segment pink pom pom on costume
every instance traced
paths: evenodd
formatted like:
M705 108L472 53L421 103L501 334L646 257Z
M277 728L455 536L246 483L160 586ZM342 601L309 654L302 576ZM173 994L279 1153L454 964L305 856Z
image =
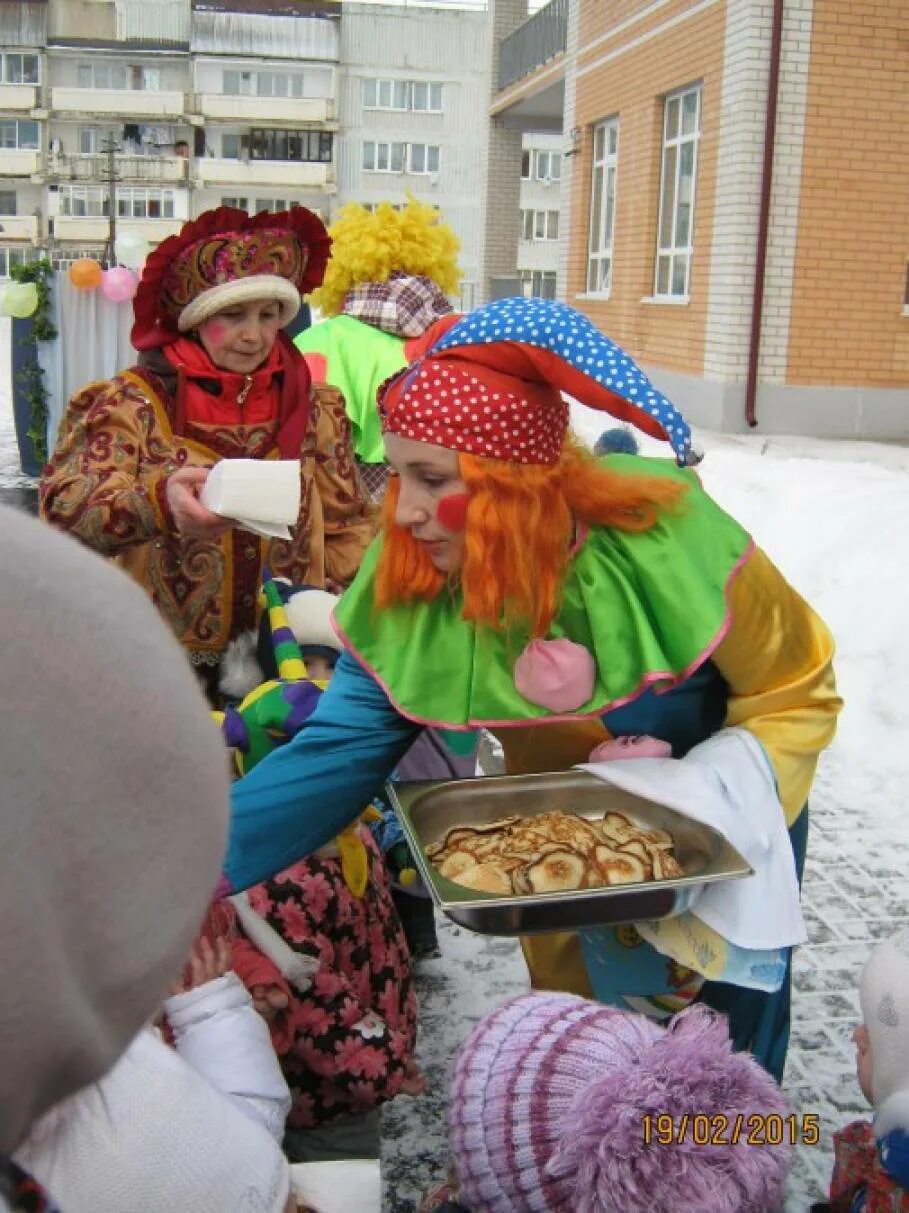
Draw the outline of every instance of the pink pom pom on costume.
M552 712L569 712L577 710L590 700L595 684L596 668L593 656L586 648L566 639L532 640L514 663L514 684L519 693L527 700Z
M699 1005L681 1013L665 1029L644 1017L597 1004L572 995L535 994L514 999L483 1019L460 1052L455 1069L450 1114L454 1159L464 1203L474 1213L665 1213L697 1209L699 1213L769 1213L782 1203L791 1155L790 1146L750 1146L744 1131L737 1144L695 1145L691 1131L668 1146L645 1137L644 1117L670 1113L678 1126L682 1115L707 1117L712 1126L726 1119L729 1139L737 1117L788 1115L788 1103L776 1083L749 1054L733 1053L724 1018Z

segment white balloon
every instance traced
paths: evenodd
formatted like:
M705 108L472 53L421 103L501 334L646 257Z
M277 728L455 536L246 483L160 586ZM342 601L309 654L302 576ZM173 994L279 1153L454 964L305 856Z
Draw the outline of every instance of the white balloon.
M117 236L114 247L115 253L118 263L131 269L137 269L147 257L150 250L150 243L138 234L127 232Z

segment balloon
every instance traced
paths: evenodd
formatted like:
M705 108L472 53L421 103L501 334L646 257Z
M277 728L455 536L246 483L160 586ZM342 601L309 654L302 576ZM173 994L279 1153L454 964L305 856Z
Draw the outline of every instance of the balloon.
M105 270L102 277L101 289L103 296L110 301L116 303L126 302L135 296L138 285L138 280L131 270L123 266Z
M147 257L150 250L150 243L138 234L129 232L125 232L117 236L114 246L115 254L118 262L122 265L136 270Z
M8 285L3 297L3 313L11 317L23 319L32 316L38 307L38 296L37 287L34 282L13 282Z
M102 282L102 270L97 261L89 258L83 258L74 262L70 267L68 273L70 282L77 288L83 290L95 290Z

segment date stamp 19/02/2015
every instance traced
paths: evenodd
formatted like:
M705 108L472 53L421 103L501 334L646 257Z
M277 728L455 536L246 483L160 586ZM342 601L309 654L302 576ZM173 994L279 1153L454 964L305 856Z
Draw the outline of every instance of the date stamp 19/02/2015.
M805 1145L818 1145L820 1138L819 1116L813 1113L782 1115L776 1114L729 1114L684 1113L674 1116L669 1113L643 1114L641 1120L644 1145L681 1145L687 1142L699 1146L722 1146L743 1144L752 1146Z

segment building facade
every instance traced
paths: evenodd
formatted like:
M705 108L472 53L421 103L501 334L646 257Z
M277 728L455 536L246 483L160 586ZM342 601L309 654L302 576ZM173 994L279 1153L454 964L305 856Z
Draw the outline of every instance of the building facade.
M254 211L304 204L328 221L345 201L403 203L410 194L437 207L462 240L463 306L475 304L483 255L485 158L490 65L487 12L318 0L0 0L0 277L12 264L47 251L58 264L105 252L113 209L117 232L132 231L155 244L207 208L228 203Z
M530 125L532 113L560 111L563 152L558 292L630 351L697 423L718 429L740 430L755 422L767 431L891 438L909 437L909 318L907 140L909 7L896 1L835 0L625 0L605 6L592 0L552 0L542 12L515 23L500 52L500 87L491 107L494 122ZM563 14L555 45L543 34Z

